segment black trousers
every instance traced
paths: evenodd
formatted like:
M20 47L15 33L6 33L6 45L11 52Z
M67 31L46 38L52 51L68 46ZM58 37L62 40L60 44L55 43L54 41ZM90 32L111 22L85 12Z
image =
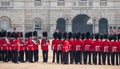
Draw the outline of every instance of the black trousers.
M34 61L37 62L38 62L39 56L38 57L39 51L38 50L34 50Z
M28 57L29 61L29 62L33 62L33 55L34 51L30 50L28 52L29 59Z
M2 61L2 50L0 50L0 61Z
M118 65L119 64L118 59L119 53L118 52L115 52L111 53L111 62L113 66L115 63L116 60L116 65Z
M82 64L82 51L76 51L75 56L75 64L79 64L78 63Z
M57 52L57 63L61 63L60 62L62 63L62 51L60 50L58 51Z
M12 54L13 53L12 57L13 55L13 60L11 60L15 63L19 62L18 61L18 51L17 50L13 50Z
M21 50L19 52L19 58L20 62L24 62L24 52L25 51Z
M98 64L101 65L101 57L102 53L100 52L94 52L93 55L93 62L94 64ZM97 57L98 55L98 59Z
M84 51L84 58L83 56L84 60L84 64L87 64L88 61L88 64L91 64L91 52L89 51ZM89 60L86 59L90 58L89 59Z
M10 50L8 50L8 61L11 61L12 59L12 51Z
M25 61L27 62L29 59L29 57L28 52L29 54L28 50L25 50Z
M63 56L62 61L63 64L68 64L68 52L63 52Z
M2 53L2 58L3 62L8 62L8 51L7 50L3 50Z
M57 50L53 50L53 58L52 62L55 62L55 59L57 55Z
M43 60L43 62L47 62L48 60L48 50L42 50Z
M106 62L106 60L109 66L110 64L110 53L108 52L103 52L102 55L102 61L105 66ZM107 57L107 61L106 59Z
M69 51L70 63L71 64L73 64L74 58L73 60L74 56L73 54L74 52L73 51Z

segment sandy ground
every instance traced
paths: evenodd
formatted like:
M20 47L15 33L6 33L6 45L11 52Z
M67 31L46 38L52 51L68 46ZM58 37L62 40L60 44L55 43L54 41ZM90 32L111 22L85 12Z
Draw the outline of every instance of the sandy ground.
M17 64L11 63L12 62L6 63L0 62L0 69L120 69L120 64L119 66L113 65L115 66L109 65L84 65L76 64L78 65L74 64L70 64L66 65L60 64L52 63L52 52L49 47L49 56L48 63L43 63L42 60L42 53L40 49L39 56L39 62L35 63L27 63L29 62L25 63L21 63Z

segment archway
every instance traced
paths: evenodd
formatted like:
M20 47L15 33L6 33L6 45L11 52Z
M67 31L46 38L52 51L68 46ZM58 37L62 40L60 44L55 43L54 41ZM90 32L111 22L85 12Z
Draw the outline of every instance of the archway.
M91 32L92 34L93 29L93 25L89 24L88 26L87 22L90 18L88 15L84 14L80 14L76 16L75 16L72 21L72 31L75 32L82 32L80 33Z
M0 30L11 31L11 19L10 18L6 16L2 16L1 18L0 16Z
M66 30L66 22L64 18L59 18L57 21L57 25L56 29L60 31L58 32L65 32Z
M108 20L105 18L101 18L99 21L99 33L102 34L108 34Z

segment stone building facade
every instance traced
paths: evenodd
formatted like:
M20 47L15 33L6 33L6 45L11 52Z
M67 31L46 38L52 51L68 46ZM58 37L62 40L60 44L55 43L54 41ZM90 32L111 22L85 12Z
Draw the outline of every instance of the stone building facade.
M120 4L120 0L0 0L0 30L4 29L5 30L10 31L14 28L18 29L16 30L22 32L34 31L34 30L38 31L40 37L43 31L47 31L49 34L49 36L52 36L52 33L57 30L63 32L80 32L84 33L88 31L90 32L97 33L105 34L107 33L111 34L112 33L118 33L120 28Z

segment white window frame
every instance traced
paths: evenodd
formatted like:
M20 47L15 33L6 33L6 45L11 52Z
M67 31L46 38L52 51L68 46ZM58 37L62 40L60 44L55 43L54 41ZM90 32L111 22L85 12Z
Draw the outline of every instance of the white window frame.
M34 6L42 6L42 0L34 0Z
M107 4L108 0L100 0L100 6L107 6Z
M11 0L0 0L0 7L3 8L12 8L13 6L13 2L15 1ZM4 3L4 4L3 5L3 3Z
M58 0L57 3L58 6L65 6L65 0Z

